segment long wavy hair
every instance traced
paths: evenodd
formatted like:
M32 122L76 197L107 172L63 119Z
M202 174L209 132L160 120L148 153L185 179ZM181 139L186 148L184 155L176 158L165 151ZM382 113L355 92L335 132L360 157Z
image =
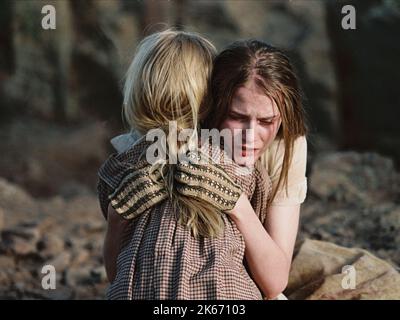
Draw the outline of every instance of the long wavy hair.
M294 68L285 52L262 41L251 39L237 41L225 48L215 59L211 79L211 88L210 99L213 106L201 125L206 128L219 128L228 114L231 103L236 90L252 78L255 79L255 83L264 91L266 95L275 102L280 113L282 122L276 136L280 143L283 139L285 149L281 173L277 184L268 199L269 207L283 183L286 187L286 195L288 191L288 172L293 154L294 142L296 138L307 134L306 116L303 105L303 94ZM267 152L261 156L262 163L267 167Z
M185 129L193 129L193 134L187 141L183 143L167 139L167 145L168 153L176 154L179 160L179 153L185 151L185 143L190 147L197 141L198 124L209 111L206 96L208 90L213 60L216 54L216 49L208 40L194 33L168 29L148 36L141 41L131 64L127 72L124 87L123 117L132 130L136 131L143 135L152 129L162 129L168 137L170 121L176 121L178 131ZM209 203L179 194L174 187L174 173L177 165L160 162L152 165L152 170L160 170L164 178L163 182L168 191L180 223L189 227L196 238L199 234L206 237L218 236L223 230L224 223L220 212L213 207Z

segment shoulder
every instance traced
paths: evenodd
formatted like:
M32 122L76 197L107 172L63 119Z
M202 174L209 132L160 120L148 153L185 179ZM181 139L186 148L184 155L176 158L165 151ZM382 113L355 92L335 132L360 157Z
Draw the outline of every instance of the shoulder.
M301 153L305 153L303 152L307 150L307 141L306 136L298 136L294 141L294 147L293 145L294 154ZM269 148L268 148L271 154L271 155L278 154L282 154L283 156L284 150L284 142L282 138L276 138L271 144Z
M119 184L123 177L131 170L132 166L138 162L143 156L145 150L148 145L148 142L144 140L136 140L132 145L124 146L124 150L120 149L116 149L116 151L109 155L107 159L102 163L98 171L98 176L112 188L115 189Z
M112 138L110 141L111 144L118 153L121 153L127 150L133 146L141 137L141 135L137 132L133 130L128 133L122 134L121 134Z
M280 184L275 197L272 203L274 205L289 205L300 204L304 202L306 196L307 188L306 166L307 164L307 140L305 136L299 136L294 142L292 158L288 171L288 189L284 191L284 185ZM271 179L273 189L278 188L278 183L283 164L284 152L284 146L283 139L279 141L274 141L268 155L268 173Z
M282 165L285 151L284 140L278 138L273 141L267 151L267 160L266 158L267 163L268 173L270 176L274 176L279 173L280 169ZM306 162L307 156L307 140L306 136L300 136L295 139L293 147L292 164L297 164L300 162L302 163Z

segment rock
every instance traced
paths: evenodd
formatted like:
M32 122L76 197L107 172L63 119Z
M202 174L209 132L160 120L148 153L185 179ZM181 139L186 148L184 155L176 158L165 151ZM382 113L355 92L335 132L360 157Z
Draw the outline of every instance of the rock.
M59 190L59 194L64 198L67 199L71 199L78 196L83 195L90 195L92 194L92 190L91 190L85 185L76 181L65 181L67 182L63 183Z
M398 1L384 1L330 0L324 2L327 16L326 25L329 31L329 36L331 52L330 59L334 64L337 80L336 97L341 102L340 111L342 147L347 148L366 148L387 154L399 161L400 157L400 132L398 128L398 121L400 114L398 99L398 83L400 83L400 74L397 68L392 67L397 65L400 48L400 41L392 41L397 38L400 27L400 13ZM344 5L354 5L357 11L356 23L356 30L345 30L341 24L344 16L341 11ZM376 87L377 83L386 85ZM377 90L365 90L373 87ZM388 177L382 176L383 181ZM386 50L381 48L391 48Z
M22 256L30 254L36 254L37 250L36 246L38 241L40 237L40 230L37 224L33 223L29 223L25 224L22 224L18 226L11 229L1 231L1 245L2 249L6 252L11 253Z
M69 267L71 260L71 253L67 251L63 252L62 252L59 254L54 258L46 262L46 264L53 265L57 273L62 272Z
M100 266L91 270L91 275L94 282L95 283L104 283L108 281L106 271L104 266Z
M89 260L90 256L90 254L88 250L82 248L80 249L76 249L76 248L72 250L72 257L71 266L77 266L87 262Z
M40 253L40 254L44 259L48 259L53 257L61 253L64 249L64 240L62 240L58 235L48 233L48 234L44 235L38 244L38 249Z
M24 190L20 186L5 179L0 177L0 231L5 228L7 228L17 224L27 219L31 220L35 218L38 214L38 208L37 204L33 198Z
M38 119L24 118L15 120L3 128L5 144L0 147L0 151L9 155L0 160L0 175L7 179L1 179L0 189L2 193L3 186L11 191L16 190L16 196L11 196L11 192L0 195L0 206L6 209L10 208L26 215L29 208L31 214L38 211L35 199L39 200L53 196L60 195L64 196L68 199L78 195L93 195L95 188L96 170L91 169L98 167L107 155L104 142L109 134L106 127L99 120L89 127L84 126L80 129L54 126L48 126L49 123ZM16 148L16 146L24 145L24 148ZM29 135L27 139L21 138ZM28 191L23 191L21 186ZM93 142L88 144L87 140ZM59 141L63 141L62 146ZM81 156L76 157L77 153Z
M91 275L92 268L88 266L84 267L72 267L67 270L66 269L65 278L65 284L69 287L83 286L92 284L92 273Z
M97 219L98 220L93 220L83 225L83 227L84 231L88 234L95 233L104 232L106 228L106 224L103 220Z
M0 206L0 233L3 229L4 227L4 211Z
M399 176L394 167L393 160L374 153L338 152L336 153L327 153L316 158L313 164L309 185L310 191L323 199L331 200L351 204L357 206L368 206L385 201L394 201L399 193Z
M12 285L12 278L11 274L5 271L0 269L0 287L3 288L1 289L6 288ZM3 300L3 297L4 296L0 295L2 298Z
M398 230L400 230L400 206L395 203L389 202L384 202L370 206L363 207L350 205L345 203L332 204L310 199L302 208L302 218L300 234L307 238L331 242L348 247L361 247L372 252L372 253L385 260L391 261L400 266L400 253L398 249L400 246L400 236Z
M15 287L21 289L21 290L27 288L32 287L32 285L36 286L41 285L39 281L33 277L31 272L27 270L22 268L19 268L13 271L12 278L11 278L13 283Z
M0 270L13 270L15 267L15 262L13 257L4 255L0 255Z
M67 235L65 239L67 246L73 248L71 249L77 252L80 250L84 249L87 245L88 244L88 240L83 238L84 237L78 237L74 235Z
M0 199L1 207L9 209L10 208L14 209L24 207L30 208L34 206L34 201L30 195L17 185L5 179L0 177Z
M309 300L326 299L332 300L341 299L351 299L355 300L368 299L400 299L400 273L389 263L376 257L364 249L354 248L350 249L326 242L313 240L305 240L294 259L292 264L288 286L285 292L289 299L305 299ZM355 289L347 289L342 284L345 277L348 277L350 273L342 273L344 265L352 267L355 272Z
M3 288L10 286L12 283L13 274L15 270L15 263L14 258L10 256L0 255L0 287Z
M379 221L378 226L380 234L385 236L387 241L387 246L389 246L393 249L400 249L400 206L396 206L393 210L389 211L389 213L379 216Z
M93 286L97 284L103 284L107 282L107 277L104 266L90 266L89 264L85 266L76 267L72 267L66 270L65 278L65 282L68 287L74 287L79 286L83 287L88 286Z

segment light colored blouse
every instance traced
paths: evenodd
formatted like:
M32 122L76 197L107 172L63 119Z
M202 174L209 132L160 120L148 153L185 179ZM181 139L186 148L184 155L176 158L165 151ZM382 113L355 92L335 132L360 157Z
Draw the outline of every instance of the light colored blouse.
M297 205L303 203L306 197L307 189L306 164L307 164L307 141L305 136L300 136L294 141L293 158L288 174L288 194L286 194L286 189L284 183L279 189L272 204L278 206L288 206ZM284 152L284 145L283 140L275 139L267 150L263 156L263 160L266 164L267 171L271 179L273 191L276 187L282 167ZM113 146L119 153L124 151L134 144L139 137L134 131L129 133L119 135L109 140Z
M307 189L306 164L307 164L307 141L305 136L301 136L296 139L294 143L292 163L289 168L288 175L288 194L286 194L286 189L284 184L281 185L271 205L282 206L288 206L297 205L303 203L306 197ZM263 156L266 163L267 171L271 179L273 191L276 188L282 168L284 153L284 145L283 140L275 139L267 150Z

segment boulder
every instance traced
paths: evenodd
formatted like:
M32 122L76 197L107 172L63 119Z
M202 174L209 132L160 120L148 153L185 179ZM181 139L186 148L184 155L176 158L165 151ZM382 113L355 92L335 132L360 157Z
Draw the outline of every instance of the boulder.
M23 188L17 184L1 177L0 178L0 229L7 228L20 222L27 218L34 219L37 214L38 209L37 204L30 194L26 192Z
M1 249L7 253L14 254L18 256L24 256L30 254L37 254L37 243L40 237L40 229L37 223L27 223L25 224L21 224L13 228L1 231Z
M54 266L55 269L57 273L60 273L67 269L69 267L71 260L71 253L67 251L66 251L58 254L57 256L50 260L45 263Z
M38 249L40 253L40 254L44 259L48 259L54 257L63 252L64 248L64 240L59 237L58 235L51 233L46 233L40 240L38 244Z
M293 299L320 300L353 300L376 299L400 299L400 274L393 265L376 257L364 249L343 247L327 242L307 239L303 243L293 261L290 274L289 282L285 293L289 300ZM354 276L354 287L348 286L348 280L350 276ZM346 268L353 271L344 272Z
M68 287L87 286L92 284L92 268L88 266L84 266L86 267L72 267L67 270L66 271L65 278L65 282Z

